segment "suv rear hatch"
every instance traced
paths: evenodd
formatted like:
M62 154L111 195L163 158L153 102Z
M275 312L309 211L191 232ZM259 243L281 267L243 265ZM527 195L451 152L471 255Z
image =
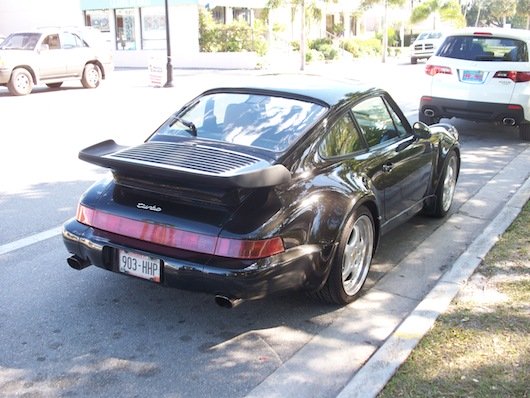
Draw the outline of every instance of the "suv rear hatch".
M528 61L528 50L525 42L517 39L499 37L491 35L460 35L447 37L437 53L429 62L426 68L427 74L431 75L431 93L432 97L451 98L457 98L463 100L494 103L511 103L512 98L520 83L530 80L530 67Z

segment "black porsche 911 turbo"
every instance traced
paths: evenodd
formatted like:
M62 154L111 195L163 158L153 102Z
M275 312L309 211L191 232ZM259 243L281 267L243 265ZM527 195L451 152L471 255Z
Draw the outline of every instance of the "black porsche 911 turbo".
M270 75L255 77L249 83L207 90L172 115L143 143L129 148L108 140L82 150L79 155L81 159L112 170L112 174L92 186L81 198L76 216L64 224L63 238L70 255L69 266L79 270L91 265L173 287L212 293L220 306L231 307L243 300L255 299L290 290L305 290L330 303L347 304L357 297L366 279L374 252L382 234L420 212L442 218L450 210L460 167L460 150L457 130L449 124L426 125L418 122L411 126L389 94L381 89L368 87L359 82L306 75Z

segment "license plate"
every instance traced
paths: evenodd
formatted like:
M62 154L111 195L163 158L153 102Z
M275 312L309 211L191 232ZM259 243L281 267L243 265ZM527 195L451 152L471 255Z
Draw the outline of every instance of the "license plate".
M126 274L133 275L137 277L159 283L160 282L161 262L159 259L152 258L148 256L137 253L125 251L126 250L119 250L119 271Z
M480 83L483 81L483 72L481 71L476 71L464 70L462 76L462 81Z

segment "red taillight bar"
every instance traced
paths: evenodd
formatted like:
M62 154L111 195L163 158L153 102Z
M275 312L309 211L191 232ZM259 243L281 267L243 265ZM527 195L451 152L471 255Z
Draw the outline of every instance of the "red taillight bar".
M261 240L242 240L212 236L182 230L169 226L130 219L89 208L79 203L76 216L77 221L86 225L109 232L165 246L207 254L240 259L256 259L268 257L285 251L282 238L277 237Z
M529 82L530 80L530 72L512 71L499 71L495 73L494 78L506 78L511 80L517 83L520 82Z
M427 74L431 76L433 76L437 74L452 74L451 68L444 66L430 65L426 65L425 72Z

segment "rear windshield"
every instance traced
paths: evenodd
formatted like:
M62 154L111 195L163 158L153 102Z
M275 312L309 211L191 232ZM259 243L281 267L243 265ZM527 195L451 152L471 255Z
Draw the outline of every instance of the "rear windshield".
M525 42L517 39L505 38L490 36L486 37L466 36L451 36L446 38L436 55L444 57L451 58L475 61L495 61L518 62L528 62L528 49Z
M238 93L217 93L204 96L183 112L170 119L155 132L153 139L166 139L172 136L188 137L192 135L202 139L208 139L261 148L277 152L283 152L309 129L325 112L327 108L311 102L274 96Z

